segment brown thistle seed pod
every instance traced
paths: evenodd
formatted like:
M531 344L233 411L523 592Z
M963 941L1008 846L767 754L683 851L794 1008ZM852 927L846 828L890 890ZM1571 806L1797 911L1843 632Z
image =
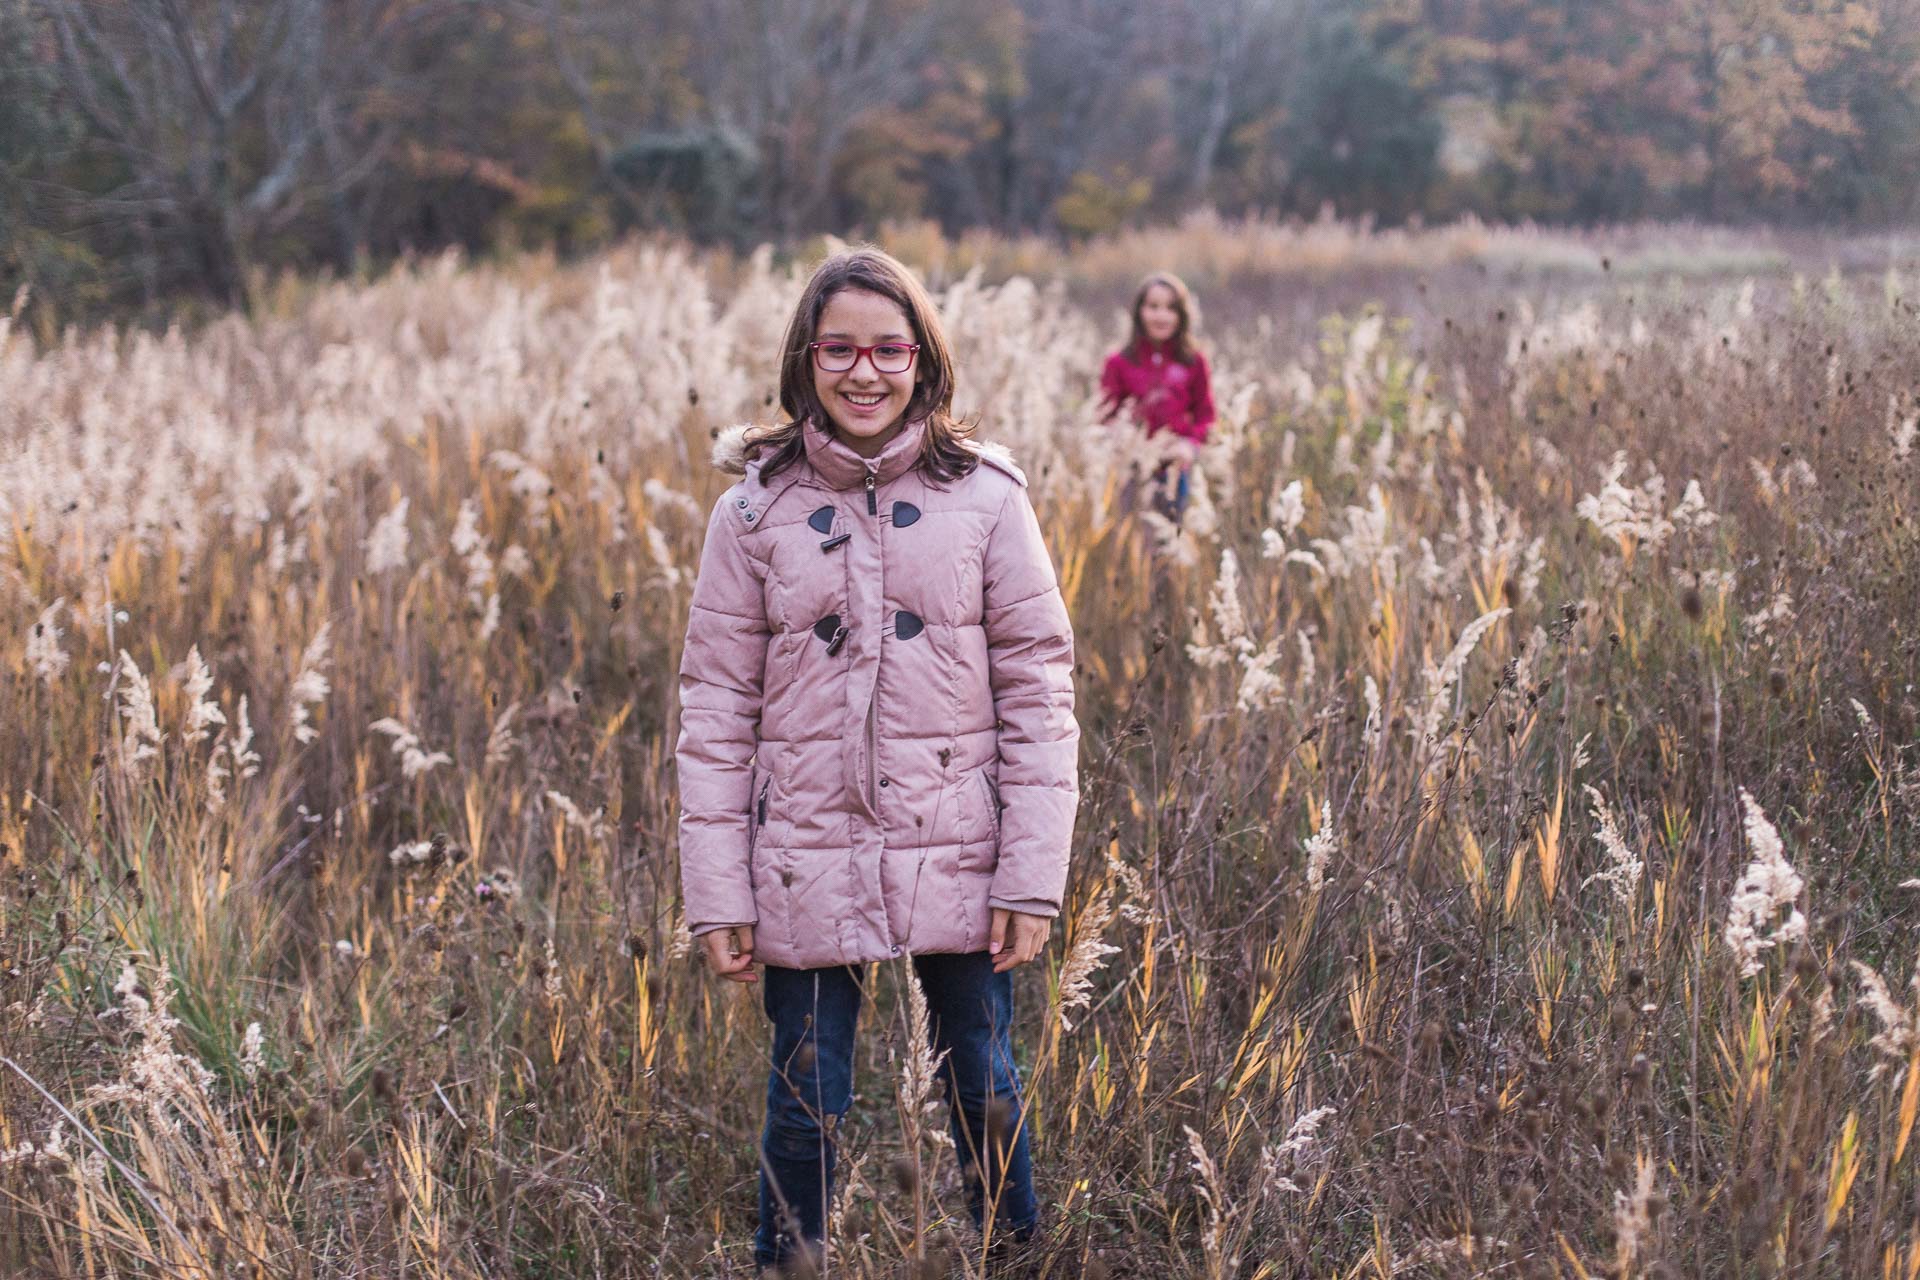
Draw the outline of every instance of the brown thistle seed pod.
M1638 991L1645 983L1645 975L1643 970L1637 967L1631 967L1626 971L1625 979L1629 991Z
M1767 678L1769 692L1776 698L1784 696L1787 689L1787 679L1785 673L1777 668L1769 670Z
M367 1158L362 1150L357 1147L349 1147L343 1159L343 1169L347 1177L357 1179L362 1177L366 1174L368 1167Z
M1789 1196L1797 1197L1803 1194L1807 1188L1808 1176L1805 1166L1796 1162L1788 1167L1785 1179L1785 1187Z
M904 1193L910 1194L917 1188L919 1175L915 1164L908 1156L901 1154L893 1157L889 1162L889 1171L897 1187Z
M1698 621L1704 615L1704 601L1697 588L1689 587L1683 591L1680 602L1683 613L1691 620Z
M1011 1099L1003 1096L990 1098L986 1110L986 1127L991 1141L998 1145L1007 1145L1013 1141L1018 1120L1016 1109Z
M374 1096L383 1102L391 1104L394 1096L394 1086L391 1074L385 1067L377 1067L371 1076L370 1089Z
M1087 1259L1082 1271L1082 1280L1111 1280L1112 1270L1101 1256L1096 1255Z

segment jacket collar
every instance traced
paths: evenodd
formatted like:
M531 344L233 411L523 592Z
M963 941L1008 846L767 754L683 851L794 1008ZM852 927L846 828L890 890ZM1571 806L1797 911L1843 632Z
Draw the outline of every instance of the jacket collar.
M908 422L874 459L863 458L811 419L802 432L809 465L825 484L837 491L862 487L871 473L877 485L883 485L905 473L919 462L927 429L927 420L920 418Z

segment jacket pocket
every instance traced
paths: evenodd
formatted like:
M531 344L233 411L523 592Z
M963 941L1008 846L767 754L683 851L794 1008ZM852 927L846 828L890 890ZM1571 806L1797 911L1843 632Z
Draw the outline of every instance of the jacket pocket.
M989 769L983 767L978 774L985 795L991 836L997 846L1001 834L1001 819L1002 803L999 788Z
M750 778L749 804L747 818L747 843L750 866L755 851L760 831L765 824L767 816L768 796L771 784L771 775L762 775L756 768Z

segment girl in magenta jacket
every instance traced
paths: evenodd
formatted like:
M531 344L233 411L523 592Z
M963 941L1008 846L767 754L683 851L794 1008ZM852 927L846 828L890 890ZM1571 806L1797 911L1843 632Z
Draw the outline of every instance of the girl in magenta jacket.
M831 1124L851 1103L853 1034L869 962L910 956L926 995L959 1157L969 1165L969 1209L990 1234L1031 1236L1037 1219L1024 1112L1011 1050L1011 970L1038 956L1061 904L1077 800L1072 629L1020 470L1002 453L974 443L950 414L955 379L945 338L926 293L898 261L865 248L828 259L809 281L786 333L779 386L785 422L725 436L715 462L743 477L721 497L709 524L681 663L680 854L685 915L715 973L761 986L773 1033L755 1258L772 1267L819 1247L834 1164Z
M1173 436L1175 458L1155 472L1161 494L1155 504L1176 520L1186 507L1191 466L1215 419L1208 362L1190 335L1195 307L1187 286L1171 272L1155 272L1142 279L1131 309L1131 336L1126 346L1110 355L1100 376L1104 419L1111 421L1126 407L1150 439L1165 431Z

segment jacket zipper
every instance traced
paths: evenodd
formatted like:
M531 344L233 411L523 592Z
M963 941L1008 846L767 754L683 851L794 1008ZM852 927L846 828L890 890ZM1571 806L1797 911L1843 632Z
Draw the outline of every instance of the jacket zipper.
M877 767L876 696L869 699L865 727L867 767L867 797L870 809L876 807L877 785L876 787Z
M870 809L876 804L877 786L877 718L876 714L877 686L868 702L865 727L867 756L867 797ZM870 464L865 472L864 485L869 516L878 516L876 489L877 478L874 470Z

